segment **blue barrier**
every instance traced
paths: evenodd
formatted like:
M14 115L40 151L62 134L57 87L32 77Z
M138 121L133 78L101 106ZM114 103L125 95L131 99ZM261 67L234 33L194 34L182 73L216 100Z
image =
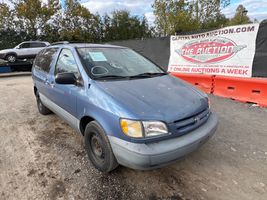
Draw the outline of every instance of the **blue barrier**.
M0 67L0 73L10 73L12 71L10 66L6 66L4 67Z
M0 73L4 73L17 72L27 72L31 71L32 66L32 62L26 61L18 61L14 63L0 63Z

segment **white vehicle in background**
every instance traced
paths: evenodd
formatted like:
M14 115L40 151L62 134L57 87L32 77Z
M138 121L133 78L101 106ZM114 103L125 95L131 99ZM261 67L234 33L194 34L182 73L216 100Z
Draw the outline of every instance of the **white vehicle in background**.
M8 49L0 50L0 59L2 59L12 63L16 62L17 59L32 59L44 48L50 45L50 43L42 41L26 41L21 43L12 49Z

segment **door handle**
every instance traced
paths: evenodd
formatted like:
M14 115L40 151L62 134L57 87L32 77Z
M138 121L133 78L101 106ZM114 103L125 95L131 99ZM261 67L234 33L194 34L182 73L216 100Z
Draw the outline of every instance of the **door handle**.
M45 80L45 85L47 85L51 87L55 87L53 86L55 85L53 81L51 82L48 81L50 80Z
M48 84L53 88L55 84L54 85L54 81L52 81Z

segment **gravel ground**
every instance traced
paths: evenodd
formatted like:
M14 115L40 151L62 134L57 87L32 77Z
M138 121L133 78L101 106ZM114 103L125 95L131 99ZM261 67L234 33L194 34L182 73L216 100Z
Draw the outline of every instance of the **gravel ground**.
M95 170L87 158L84 148L83 138L55 115L43 116L38 113L32 89L31 77L0 78L0 199L36 199L40 200L45 199L138 199L162 200L168 199L179 200L184 199L191 200L195 199L260 200L267 200L267 109L259 108L217 97L211 96L213 110L219 115L220 124L216 135L200 149L184 159L170 166L161 169L150 171L138 171L120 167L111 174L103 174Z

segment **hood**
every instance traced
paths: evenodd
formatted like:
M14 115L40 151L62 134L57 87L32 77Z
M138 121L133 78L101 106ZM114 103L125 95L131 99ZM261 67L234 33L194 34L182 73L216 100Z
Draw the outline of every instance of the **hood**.
M0 50L0 53L7 53L14 50L15 49L2 49L4 50Z
M144 120L161 120L169 123L178 120L189 117L202 111L208 107L208 100L206 95L191 86L176 78L170 75L166 75L157 77L141 79L126 80L101 82L100 80L95 83L100 87L114 99L124 106L124 108L131 112L137 119Z

